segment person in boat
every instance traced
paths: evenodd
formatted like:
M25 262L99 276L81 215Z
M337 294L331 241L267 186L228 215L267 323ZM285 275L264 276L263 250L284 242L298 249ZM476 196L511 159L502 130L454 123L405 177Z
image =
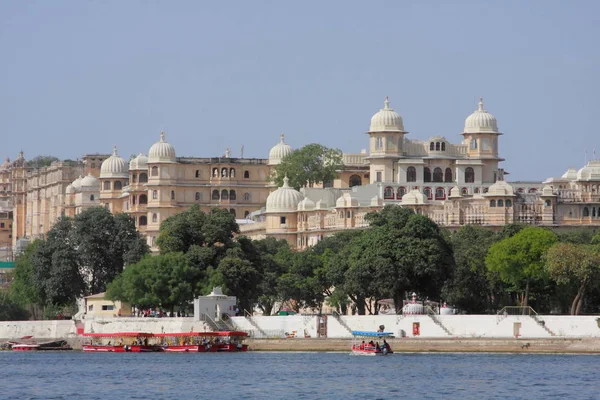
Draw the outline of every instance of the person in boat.
M361 349L359 350L364 350L365 348L365 342L363 339L362 343L361 343L359 348Z
M109 341L107 345L110 346L111 345L111 341Z
M381 351L381 349L378 342L376 342L375 345L375 349L377 352Z
M389 352L391 352L391 348L388 342L384 339L383 340L382 350L385 349Z
M147 346L148 346L148 340L147 336L144 340L144 345Z

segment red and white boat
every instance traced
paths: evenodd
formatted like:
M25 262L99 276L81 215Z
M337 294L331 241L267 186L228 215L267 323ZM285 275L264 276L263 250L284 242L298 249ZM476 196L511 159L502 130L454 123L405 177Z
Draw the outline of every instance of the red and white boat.
M393 352L389 344L387 343L386 338L393 338L393 333L389 332L352 331L353 336L352 353L353 355L372 356L383 356L393 354ZM382 340L381 344L378 340Z
M243 340L247 337L247 332L235 331L218 331L214 332L191 332L154 334L154 336L160 338L164 352L235 352L248 350L248 344L243 344Z
M133 352L137 353L144 352L157 352L162 351L162 346L150 340L155 336L151 333L133 332L121 332L117 333L84 333L83 336L91 340L81 346L84 352Z
M40 345L38 344L34 344L14 343L10 343L11 345L11 349L14 351L36 351L40 349Z

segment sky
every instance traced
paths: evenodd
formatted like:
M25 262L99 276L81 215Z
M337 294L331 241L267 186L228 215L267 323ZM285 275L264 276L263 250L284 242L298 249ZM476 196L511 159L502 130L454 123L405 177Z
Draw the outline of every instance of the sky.
M496 117L501 133L499 148L510 180L539 180L560 175L569 167L580 168L600 150L599 132L594 119L599 116L600 62L600 1L507 0L501 1L265 1L43 1L3 0L0 5L0 155L14 158L21 149L27 159L42 154L72 160L86 153L110 153L114 144L124 158L148 150L163 130L179 156L214 157L223 155L227 147L237 158L243 145L245 157L266 158L282 132L295 149L314 142L355 154L368 146L369 118L381 108L387 95L393 108L402 116L409 138L423 140L438 134L459 144L465 119L477 106L478 98L483 95L486 109Z

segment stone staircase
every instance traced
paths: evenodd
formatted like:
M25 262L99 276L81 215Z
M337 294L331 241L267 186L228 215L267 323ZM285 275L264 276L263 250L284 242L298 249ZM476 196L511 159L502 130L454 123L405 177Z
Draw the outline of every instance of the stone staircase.
M352 334L353 330L345 323L338 312L334 311L333 311L332 315L338 322L341 325L351 334Z
M254 319L251 313L246 310L244 310L244 316L249 323L255 328L254 330L258 332L261 335L257 335L261 337L265 338L269 336L258 324ZM257 333L253 332L253 337L257 336L256 334Z
M497 313L497 325L504 319L510 316L521 317L519 316L529 317L532 319L549 334L552 336L556 336L556 334L546 326L544 321L540 319L538 314L532 307L528 306L506 306Z
M207 314L203 314L202 317L202 321L206 323L210 328L213 331L233 331L235 330L235 326L229 322L222 319L218 320L214 320L209 316Z
M432 319L434 323L440 327L447 335L452 336L452 332L446 327L444 326L440 320L437 315L430 307L426 307L427 315Z

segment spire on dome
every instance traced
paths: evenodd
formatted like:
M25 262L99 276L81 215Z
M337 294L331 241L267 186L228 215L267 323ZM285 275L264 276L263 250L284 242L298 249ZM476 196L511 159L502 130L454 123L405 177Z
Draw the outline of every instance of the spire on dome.
M160 134L160 141L163 142L165 141L165 136L164 131L161 131Z
M286 174L283 179L283 186L281 187L285 188L289 188L289 179Z
M117 153L117 147L115 144L113 147L113 154L111 155L115 156L119 155Z
M483 102L483 97L480 97L478 105L478 110L481 111L485 111L483 107L484 107Z
M281 133L280 136L280 143L282 143L283 145L284 141L284 133Z
M390 109L390 105L389 98L387 95L385 98L384 104L384 108L385 110L389 110Z

